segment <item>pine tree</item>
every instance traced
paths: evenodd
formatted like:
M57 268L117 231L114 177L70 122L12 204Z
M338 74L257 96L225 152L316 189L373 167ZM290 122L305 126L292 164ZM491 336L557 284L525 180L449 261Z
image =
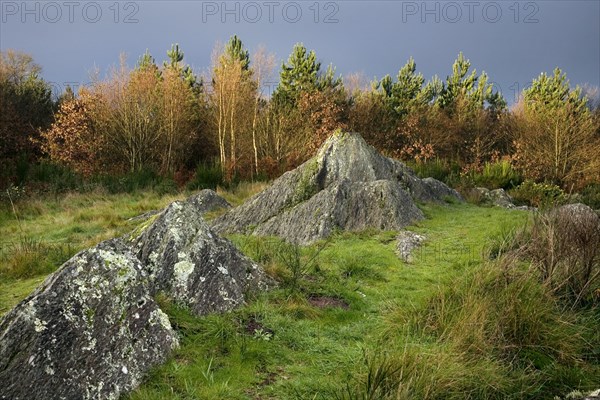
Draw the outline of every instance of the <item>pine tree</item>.
M471 66L471 62L460 52L452 67L453 71L452 75L448 76L436 102L442 108L450 115L454 114L460 106L466 106L466 109L472 112L483 109L487 104L493 111L498 111L506 108L506 103L500 93L493 91L493 85L488 83L488 76L484 71L478 78L476 70L472 70L469 75L469 70Z
M523 94L522 108L518 111L520 126L517 137L518 159L526 174L533 179L547 179L568 189L572 186L580 186L591 180L597 179L600 174L600 141L595 135L596 128L593 117L587 105L587 98L583 96L581 88L571 89L566 76L560 69L556 68L553 75L541 74Z
M378 86L385 97L387 105L399 118L403 118L407 116L412 108L418 103L425 104L430 100L427 95L428 92L423 92L423 85L425 80L421 74L416 74L416 64L412 56L398 73L396 82L388 75L382 78Z
M241 67L243 71L248 71L250 66L250 60L249 51L245 49L241 40L235 35L230 38L225 48L225 61L228 62L238 61L241 63Z
M319 75L321 64L318 60L314 51L309 52L303 44L299 43L294 46L293 50L288 59L287 63L283 63L281 68L279 85L275 91L273 98L276 104L293 108L296 106L300 93L317 89L319 81Z
M170 50L166 51L170 61L170 66L173 68L178 68L181 61L183 61L184 55L184 53L179 49L179 45L177 44L173 44ZM166 61L165 64L167 64Z

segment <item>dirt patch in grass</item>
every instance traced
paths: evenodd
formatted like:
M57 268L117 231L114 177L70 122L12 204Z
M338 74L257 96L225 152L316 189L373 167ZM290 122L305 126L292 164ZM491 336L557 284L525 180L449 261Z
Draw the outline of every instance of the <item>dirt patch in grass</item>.
M341 299L327 296L311 296L307 299L312 306L323 309L324 308L333 308L331 307L340 308L346 310L350 308L348 303Z
M271 329L266 327L252 315L245 323L244 325L246 333L254 336L261 335L267 335L272 338L275 332Z

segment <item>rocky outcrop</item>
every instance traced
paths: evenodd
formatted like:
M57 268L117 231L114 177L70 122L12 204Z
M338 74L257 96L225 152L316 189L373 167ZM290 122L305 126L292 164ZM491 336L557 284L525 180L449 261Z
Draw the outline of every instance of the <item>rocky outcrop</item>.
M224 198L220 196L214 191L210 189L205 189L188 198L186 202L193 205L199 213L203 214L221 209L228 209L232 207ZM128 221L145 221L161 213L163 210L152 210L142 214L128 219Z
M319 192L308 200L271 218L258 226L254 232L258 235L277 235L299 244L309 244L316 239L328 237L336 230L359 231L369 228L374 228L384 230L397 230L415 221L423 218L423 214L415 205L408 193L396 182L382 180L370 182L352 182L345 180L339 183L334 184Z
M506 193L504 189L496 189L492 190L482 187L477 187L470 190L473 192L474 196L478 198L480 203L484 205L488 205L501 207L511 209L517 208L513 203L513 199Z
M409 231L402 231L398 233L396 241L396 254L405 262L410 264L413 260L413 254L414 250L421 246L421 244L426 240L425 236Z
M586 205L581 203L574 203L561 206L552 211L553 215L557 217L563 228L569 230L578 229L577 227L587 230L597 227L600 229L600 217L593 209Z
M150 295L147 285L147 276L140 262L120 240L111 240L76 255L53 274L31 295L0 320L0 399L20 400L75 399L118 399L119 395L136 387L148 369L165 360L178 341L168 319Z
M276 235L296 243L308 244L328 236L335 230L362 230L368 228L396 230L424 217L413 202L422 201L444 202L450 197L462 202L460 194L433 178L420 180L410 168L399 162L382 156L356 133L337 133L328 139L319 150L317 155L296 169L285 174L274 182L272 186L213 221L213 229L219 233L253 233L259 235Z
M248 292L266 289L271 283L261 268L238 251L229 241L214 234L201 216L204 212L229 205L211 191L204 191L187 200L173 203L123 239L114 239L77 254L46 280L42 286L0 320L0 400L61 399L115 399L136 387L149 369L165 360L178 341L167 316L153 299L160 291L199 315L229 310L243 303Z
M269 280L260 267L236 249L231 242L215 234L199 214L197 198L193 197L190 201L172 203L136 238L132 240L133 249L149 277L153 293L163 292L199 315L230 310L244 302L246 292L264 290L269 286Z
M204 189L198 193L188 198L186 202L194 206L199 213L203 214L208 212L217 210L222 209L227 209L231 208L231 204L224 199L224 198L220 196L214 191L210 189Z
M474 198L476 203L485 206L495 206L509 209L525 211L536 211L538 208L527 206L516 206L513 202L513 198L502 188L492 190L482 187L477 187L470 189L470 195Z

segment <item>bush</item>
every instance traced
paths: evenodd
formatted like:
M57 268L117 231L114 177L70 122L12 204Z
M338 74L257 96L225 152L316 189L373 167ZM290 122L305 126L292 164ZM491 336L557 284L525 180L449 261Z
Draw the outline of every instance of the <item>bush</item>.
M220 165L216 162L211 164L205 163L200 164L197 166L195 175L191 181L188 185L188 189L194 190L203 189L211 189L215 190L218 186L223 184L223 173Z
M70 168L48 161L41 161L39 164L31 165L28 176L29 184L43 191L48 191L55 194L75 190L82 187L83 183L82 178Z
M460 170L458 164L437 158L432 160L416 163L408 163L410 167L411 167L419 178L424 178L431 177L448 184L455 182L458 178Z
M154 170L148 169L143 170L119 176L117 175L100 175L92 178L92 182L96 183L107 189L108 192L112 194L119 193L132 193L141 190L153 188L161 184L164 178L161 178Z
M543 282L554 292L573 306L583 303L591 303L599 300L597 294L600 290L600 220L591 210L574 205L570 205L562 208L541 213L534 217L530 236L527 241L526 246L527 255L531 258L533 267L537 270Z
M162 196L169 194L175 194L179 191L178 186L174 179L167 178L163 178L153 188L156 193Z
M595 184L591 184L585 187L581 192L581 196L580 201L585 204L592 208L597 210L600 209L600 182Z
M477 186L481 186L490 189L496 189L501 188L506 190L514 188L523 182L521 175L514 169L509 161L503 160L503 161L492 163L485 163L483 170L479 173L474 173L472 177L473 181Z
M536 207L546 207L563 204L567 201L568 197L562 189L557 185L545 183L537 183L530 180L526 180L520 185L509 192L509 193L517 205L526 205Z

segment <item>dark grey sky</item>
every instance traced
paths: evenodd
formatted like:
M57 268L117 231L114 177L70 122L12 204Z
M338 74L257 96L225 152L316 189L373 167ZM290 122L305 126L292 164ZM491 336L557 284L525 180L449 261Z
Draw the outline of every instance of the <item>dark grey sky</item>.
M90 70L96 65L103 72L118 61L119 53L127 52L131 66L147 48L159 62L165 59L167 49L177 41L185 53L186 61L198 71L206 71L210 63L211 51L217 41L225 42L232 34L237 34L251 51L262 44L281 61L286 60L295 42L302 42L315 52L324 65L332 63L340 74L362 72L367 78L380 77L388 73L394 75L410 56L415 58L418 69L427 79L436 74L443 78L450 73L453 60L461 50L478 71L485 70L511 103L520 90L542 71L551 72L557 65L566 72L572 84L600 86L600 1L317 1L111 1L12 1L0 0L0 45L3 50L13 48L30 53L43 68L43 77L59 88L70 82L86 84Z

